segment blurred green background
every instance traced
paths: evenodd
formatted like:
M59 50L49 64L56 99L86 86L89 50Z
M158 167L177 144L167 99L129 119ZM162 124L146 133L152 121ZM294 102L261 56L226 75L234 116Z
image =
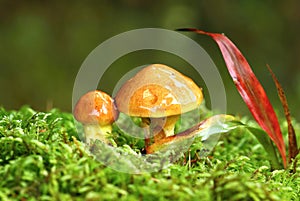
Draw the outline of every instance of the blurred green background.
M225 33L242 51L265 88L272 102L278 110L282 112L274 85L265 65L269 64L277 76L285 90L293 116L300 120L300 113L298 106L300 99L300 58L299 54L300 46L300 21L299 2L295 0L280 1L276 0L238 0L198 0L178 1L174 0L158 1L121 0L111 1L107 0L86 2L82 1L75 1L65 3L56 0L51 2L41 1L0 1L0 104L8 109L17 109L22 105L27 104L38 110L47 110L53 107L57 107L64 111L72 111L72 91L75 78L82 63L89 53L102 42L111 37L120 33L134 29L143 28L163 28L172 30L184 27L196 27L207 31ZM99 88L110 93L121 76L132 68L148 63L165 63L171 66L182 66L186 65L185 61L175 56L162 52L148 50L137 52L124 56L113 64L99 84ZM226 87L228 106L228 113L241 114L248 114L247 108L238 94L225 66L219 50L213 40L208 37L189 33L182 33L198 42L210 55L221 73ZM183 73L195 79L200 84L192 68L182 68Z

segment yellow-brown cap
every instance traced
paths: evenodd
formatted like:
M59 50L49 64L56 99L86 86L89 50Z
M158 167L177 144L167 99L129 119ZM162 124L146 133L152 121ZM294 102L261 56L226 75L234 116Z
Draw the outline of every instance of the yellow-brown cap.
M189 78L174 69L162 64L153 64L144 68L122 86L116 95L115 99L118 110L131 116L148 117L162 117L181 114L197 108L203 100L202 90Z
M84 124L94 124L105 125L112 124L118 117L119 113L115 106L114 101L109 95L104 92L97 90L93 91L91 91L85 94L80 98L75 107L74 112L74 117L80 122Z

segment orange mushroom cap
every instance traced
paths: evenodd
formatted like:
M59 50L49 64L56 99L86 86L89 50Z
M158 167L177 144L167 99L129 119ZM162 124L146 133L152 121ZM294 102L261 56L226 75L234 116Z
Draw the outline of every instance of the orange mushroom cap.
M74 112L74 116L76 120L84 124L98 124L102 126L105 125L112 124L118 117L119 113L114 103L114 100L107 94L106 93L99 90L94 90L96 91L91 91L85 94L80 98L75 107Z
M189 78L172 68L162 64L153 64L144 68L122 86L115 97L116 104L120 112L122 112L131 116L148 117L163 117L181 114L197 108L201 103L203 99L202 90Z

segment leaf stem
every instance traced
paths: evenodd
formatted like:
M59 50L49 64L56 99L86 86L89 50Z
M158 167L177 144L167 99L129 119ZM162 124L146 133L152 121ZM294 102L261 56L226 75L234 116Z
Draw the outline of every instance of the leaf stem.
M277 78L271 69L269 65L267 65L267 67L269 71L276 86L278 94L279 97L284 110L284 112L288 126L288 141L289 145L288 147L289 159L289 163L296 157L299 151L298 149L295 131L293 126L292 123L290 111L288 105L287 99L286 97L283 89Z

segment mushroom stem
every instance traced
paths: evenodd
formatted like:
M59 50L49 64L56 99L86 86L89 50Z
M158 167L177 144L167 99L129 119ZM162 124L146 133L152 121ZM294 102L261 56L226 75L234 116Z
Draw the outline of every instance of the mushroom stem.
M145 147L147 148L150 144L150 137L151 139L150 132L151 134L150 129L150 118L141 118L142 122L141 121L141 126L144 130L145 136Z
M145 145L146 147L150 146L150 139L153 135L154 137L154 142L156 142L167 137L174 135L174 131L175 125L178 120L180 116L181 115L174 115L172 116L165 117L159 118L142 118L141 128L142 127L143 127L145 131Z
M178 120L180 116L181 115L174 115L170 116L161 118L154 118L150 120L154 121L154 125L155 125L157 121L157 125L156 129L158 129L158 133L154 132L154 141L156 142L167 137L175 135L174 134L175 125Z
M93 140L94 141L99 140L106 144L112 144L112 142L108 139L110 135L112 132L112 128L111 124L106 125L92 124L87 124L89 125L84 125L84 131L86 142L86 143L91 144Z

